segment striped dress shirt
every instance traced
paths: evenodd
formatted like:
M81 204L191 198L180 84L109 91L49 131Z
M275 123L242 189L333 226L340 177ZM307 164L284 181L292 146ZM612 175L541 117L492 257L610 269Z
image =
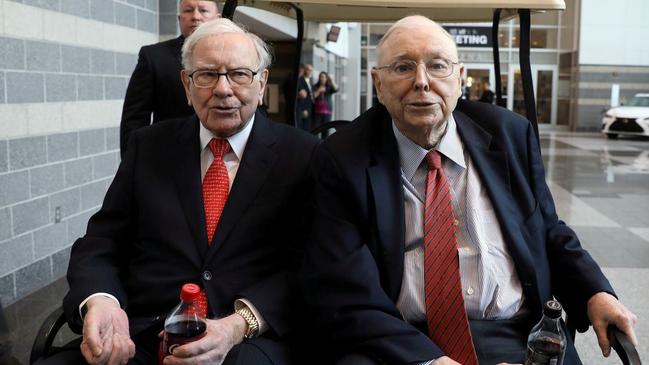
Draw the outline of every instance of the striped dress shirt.
M512 260L506 248L498 222L490 200L474 166L460 139L455 121L450 115L447 130L436 150L444 156L442 165L450 185L454 215L459 222L456 232L460 264L461 279L466 309L469 319L506 319L514 317L521 310L523 301L522 288ZM404 271L401 290L397 305L405 320L411 323L425 323L423 220L427 169L424 158L428 151L416 144L401 133L393 122L393 129L399 149L405 209L405 242Z

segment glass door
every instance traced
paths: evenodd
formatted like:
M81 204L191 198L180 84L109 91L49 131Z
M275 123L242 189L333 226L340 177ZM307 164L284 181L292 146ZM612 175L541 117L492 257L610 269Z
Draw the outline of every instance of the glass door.
M495 83L493 65L489 64L465 64L465 70L462 76L464 85L463 92L463 97L467 99L476 101L480 99L487 88L493 92Z
M557 96L558 70L556 65L535 65L531 67L534 91L537 108L537 118L539 125L556 125ZM509 91L507 108L517 113L526 117L526 110L525 106L520 68L516 67L513 71L514 76L509 79Z

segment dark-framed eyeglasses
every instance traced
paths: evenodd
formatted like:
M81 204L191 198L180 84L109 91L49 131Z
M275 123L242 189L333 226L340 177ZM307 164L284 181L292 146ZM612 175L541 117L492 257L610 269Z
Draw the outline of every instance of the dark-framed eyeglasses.
M459 64L459 62L454 62L444 58L434 58L421 62L419 62L412 60L399 60L387 65L375 67L378 70L385 70L396 78L403 79L413 79L416 77L417 67L422 63L425 67L427 75L431 78L445 78L453 74L454 66Z
M197 88L212 88L216 86L220 77L225 76L231 86L244 86L252 84L254 77L258 72L253 71L247 68L237 68L224 72L220 72L213 70L206 69L202 70L197 70L189 74L189 77Z

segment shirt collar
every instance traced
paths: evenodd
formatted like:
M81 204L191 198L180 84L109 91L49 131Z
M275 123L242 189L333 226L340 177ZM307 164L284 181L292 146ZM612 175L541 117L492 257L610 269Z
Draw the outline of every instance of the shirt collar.
M405 178L409 181L411 181L416 171L425 157L428 151L417 144L404 135L396 126L392 120L392 127L396 138L399 151L401 168ZM457 131L457 126L452 114L448 118L447 130L437 147L437 151L461 167L466 169L463 147L460 137Z
M231 148L231 151L235 154L239 161L241 160L255 120L255 115L253 114L250 120L242 130L227 138ZM218 138L211 131L204 127L203 123L199 121L201 152L205 149L212 138Z

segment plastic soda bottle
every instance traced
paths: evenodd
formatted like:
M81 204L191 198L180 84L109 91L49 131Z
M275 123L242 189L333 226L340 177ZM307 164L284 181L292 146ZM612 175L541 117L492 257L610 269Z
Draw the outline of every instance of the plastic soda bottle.
M170 313L167 317L164 324L164 335L160 345L159 354L159 364L162 364L164 357L170 355L175 347L201 339L205 335L207 326L203 312L199 309L200 288L197 284L187 283L182 286L180 297L180 302Z
M562 305L557 301L551 300L545 303L543 310L543 317L532 329L528 337L527 348L527 355L525 365L562 365L565 353L567 338L560 323L562 311Z

